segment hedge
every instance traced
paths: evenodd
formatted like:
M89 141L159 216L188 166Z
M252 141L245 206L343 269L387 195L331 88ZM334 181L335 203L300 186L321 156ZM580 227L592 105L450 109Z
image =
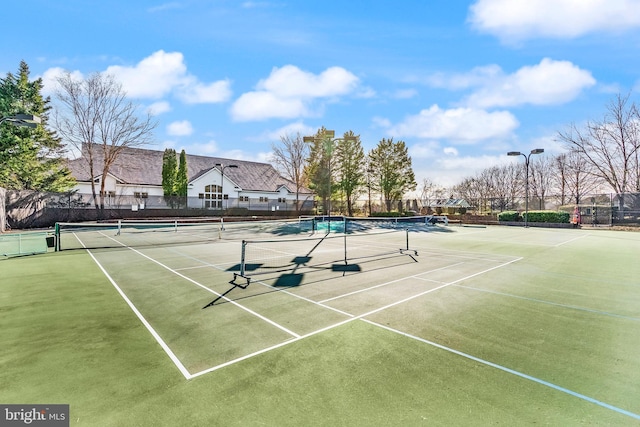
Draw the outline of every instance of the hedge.
M570 215L568 212L549 211L528 211L528 222L533 223L569 223ZM498 221L511 222L524 221L524 213L520 213L515 211L506 211L498 214Z

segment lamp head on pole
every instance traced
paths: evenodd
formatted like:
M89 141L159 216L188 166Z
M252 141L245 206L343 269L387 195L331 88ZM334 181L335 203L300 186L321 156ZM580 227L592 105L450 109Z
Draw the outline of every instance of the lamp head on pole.
M511 151L506 154L509 156L517 156L522 155L522 153L518 151Z
M31 114L16 114L16 115L4 117L0 118L0 123L4 122L6 121L15 126L21 127L36 128L41 122L41 117Z
M225 165L221 163L216 163L215 165L216 167L220 167L224 169L225 168L238 168L238 166L234 164L229 165Z
M544 153L544 149L540 148L536 148L536 149L531 150L530 154L539 154Z

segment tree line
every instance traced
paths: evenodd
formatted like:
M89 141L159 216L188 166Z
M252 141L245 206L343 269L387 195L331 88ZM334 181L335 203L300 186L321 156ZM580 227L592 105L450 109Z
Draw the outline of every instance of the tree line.
M627 96L618 95L607 104L605 113L601 119L588 121L582 126L571 124L568 128L557 133L557 140L566 148L565 152L554 156L544 155L532 156L529 166L529 197L535 209L544 209L544 200L553 196L559 205L578 205L584 202L584 198L595 193L613 191L621 200L624 207L624 193L640 193L640 113L636 104ZM520 163L490 167L464 179L452 189L460 197L474 202L480 211L508 210L517 207L517 201L524 198L525 190L526 164ZM429 181L423 185L423 197L428 198L434 187Z
M356 202L365 192L369 191L369 202L371 191L381 195L387 212L394 210L394 203L402 200L402 196L417 187L408 148L404 141L393 141L393 138L380 140L375 148L365 154L360 137L350 130L346 132L339 138L333 138L333 132L321 127L313 136L305 138L299 134L281 136L280 142L272 145L272 159L285 177L295 183L297 200L301 188L306 187L314 191L324 213L329 213L334 210L331 204L332 200L344 200L347 214L353 217Z
M34 128L14 127L6 120L0 128L0 186L12 190L32 190L44 192L65 192L74 187L75 181L66 165L68 147L84 152L90 176L102 178L91 182L96 209L104 209L105 181L110 168L125 147L141 147L151 142L156 123L149 114L141 114L139 105L127 99L121 84L108 74L95 73L79 80L66 72L57 79L56 108L52 106L51 98L42 96L43 79L30 80L29 66L22 60L16 73L9 73L0 80L0 118L33 113L41 118L41 124ZM353 216L355 202L368 192L369 210L372 193L381 196L385 210L392 211L405 194L417 188L406 142L383 138L366 154L359 136L350 130L336 139L322 126L308 142L300 134L282 136L279 143L272 144L273 162L287 178L295 183L297 194L303 186L314 190L324 212L329 212L331 200L344 200L347 213ZM625 192L640 192L640 115L637 105L627 96L618 95L607 104L602 119L588 121L583 125L572 124L557 133L557 139L567 151L556 156L533 156L529 169L530 199L541 202L549 195L555 196L560 204L579 204L586 195L606 188L622 196ZM512 208L523 198L525 183L524 164L520 163L490 167L464 179L452 188L445 189L424 178L421 190L423 206L429 199L452 195L472 201L482 210L503 210ZM174 164L167 166L165 195L182 197L185 190L186 160L175 169Z

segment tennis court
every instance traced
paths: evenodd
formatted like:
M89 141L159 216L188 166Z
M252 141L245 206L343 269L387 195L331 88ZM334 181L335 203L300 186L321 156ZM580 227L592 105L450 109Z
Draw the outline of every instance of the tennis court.
M142 342L129 343L156 361L163 357L163 378L179 371L182 394L170 398L188 401L189 387L204 393L211 400L223 399L210 384L225 380L227 409L189 408L198 423L233 420L238 424L297 425L301 422L319 425L339 421L347 425L476 424L515 423L640 425L640 266L637 261L640 233L593 230L443 226L423 223L355 225L345 234L341 221L314 223L300 221L242 224L195 224L179 229L176 223L148 230L138 224L86 229L68 227L60 236L61 252L1 262L2 267L48 259L72 257L98 268L103 281L84 285L91 290L115 289L108 302L135 316L138 327L146 329ZM26 292L36 292L11 287L1 316L18 311ZM237 404L228 405L228 398L260 409L260 398L272 403L261 415L239 415ZM279 396L264 396L260 383L276 387ZM217 418L232 406L237 409L228 418ZM88 411L79 403L71 402L72 411ZM137 412L141 407L124 405L123 411ZM142 368L139 375L152 375L153 370ZM56 395L61 403L66 403L62 389ZM70 269L69 282L79 280ZM56 287L62 291L64 279ZM96 311L102 302L94 301Z

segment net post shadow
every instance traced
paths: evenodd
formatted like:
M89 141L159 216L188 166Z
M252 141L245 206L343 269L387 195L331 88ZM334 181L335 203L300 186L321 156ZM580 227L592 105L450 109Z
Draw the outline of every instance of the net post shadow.
M234 289L238 287L242 289L246 289L250 283L250 278L242 276L234 272L234 277L229 283L233 286L210 302L201 309L205 309L211 306L215 305L215 303L224 298ZM245 284L236 283L237 277L242 277L242 279L247 280Z

